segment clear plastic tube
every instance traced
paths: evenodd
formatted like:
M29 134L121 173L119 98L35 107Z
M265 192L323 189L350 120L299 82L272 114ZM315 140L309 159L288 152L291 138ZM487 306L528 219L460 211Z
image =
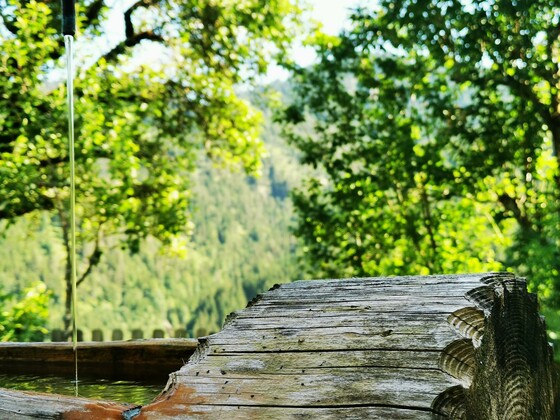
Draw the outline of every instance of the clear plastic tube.
M70 252L72 291L72 339L74 356L75 372L75 393L78 397L78 367L77 344L77 313L76 304L77 298L76 294L77 290L76 283L76 214L75 205L76 201L75 182L75 166L74 123L74 113L73 82L74 78L73 61L73 35L64 35L66 53L67 69L67 97L69 154L70 178Z

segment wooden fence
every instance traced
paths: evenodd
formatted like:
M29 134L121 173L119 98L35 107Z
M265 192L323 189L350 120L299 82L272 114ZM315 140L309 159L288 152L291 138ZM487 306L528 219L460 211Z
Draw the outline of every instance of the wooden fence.
M84 331L78 329L77 333L78 341L92 341L96 342L111 341L118 341L132 339L157 338L188 338L188 332L184 329L176 329L172 332L161 329L155 329L152 331L147 333L141 329L132 329L127 335L120 329L115 329L111 331L110 335L106 335L104 331L100 329L94 329L88 334L84 334ZM59 329L52 329L50 337L52 342L60 342L67 341L63 331ZM203 329L198 329L195 336L199 337L208 335L207 331Z

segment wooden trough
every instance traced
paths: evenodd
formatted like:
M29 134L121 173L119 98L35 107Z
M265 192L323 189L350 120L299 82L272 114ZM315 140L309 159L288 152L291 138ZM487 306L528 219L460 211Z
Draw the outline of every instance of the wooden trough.
M163 378L183 366L196 349L197 345L197 339L148 339L140 340L105 342L78 342L79 373L86 376L108 379L114 378L132 380L141 380L147 378ZM55 374L73 376L75 367L74 362L74 354L72 344L67 342L60 342L46 343L0 343L0 373L7 373Z
M166 388L154 402L144 407L51 395L0 390L0 418L127 419L189 419L193 418L276 419L288 418L365 419L522 419L549 420L560 419L557 372L554 368L543 319L538 315L536 297L527 293L525 282L508 273L491 274L301 281L276 287L251 302L246 309L230 315L219 333L200 339L196 352L182 368L171 375Z

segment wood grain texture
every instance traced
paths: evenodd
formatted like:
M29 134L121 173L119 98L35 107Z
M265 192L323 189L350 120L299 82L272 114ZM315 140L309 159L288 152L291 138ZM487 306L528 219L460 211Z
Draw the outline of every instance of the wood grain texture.
M123 419L290 419L294 418L355 419L461 419L492 420L516 418L546 420L558 419L557 378L551 368L552 360L542 321L538 315L535 298L527 294L525 282L508 273L487 274L301 281L275 287L251 301L246 308L227 317L223 330L216 334L199 339L198 347L187 363L171 375L166 388L154 402L144 407L119 407ZM24 418L33 418L33 405L42 416L52 412L67 416L54 401L53 411L37 404L44 396L30 398ZM84 402L70 400L70 412L84 411ZM0 414L5 404L0 393ZM111 418L98 411L99 418Z
M475 368L472 386L467 391L467 419L490 418L546 420L557 420L560 416L560 408L557 395L558 375L552 361L552 349L548 343L544 322L538 313L536 296L527 293L525 281L494 283L495 296L494 303L486 323L484 335L479 348L475 350Z
M478 308L466 308L450 315L447 321L467 338L452 342L443 352L440 361L441 369L455 377L463 379L463 386L449 388L438 396L432 404L435 419L446 418L460 420L498 419L557 420L560 416L560 406L558 388L559 381L558 374L553 362L552 347L547 343L546 327L538 312L536 296L528 293L525 280L511 275L498 274L481 279L486 286L478 287L466 293L466 297Z
M130 404L123 404L107 401L96 401L84 398L72 397L57 395L36 393L20 391L13 391L0 389L0 419L10 420L31 419L54 419L77 420L99 420L104 419L109 420L122 418L122 412L134 407Z
M142 409L139 419L192 418L206 417L213 418L332 418L427 419L433 416L432 403L444 390L463 384L463 378L455 378L440 369L440 353L451 343L463 337L446 319L453 313L472 305L465 295L477 287L489 287L480 281L485 275L466 275L332 280L296 282L275 288L251 301L247 308L230 315L222 331L202 340L199 348L189 362L172 377L160 400Z

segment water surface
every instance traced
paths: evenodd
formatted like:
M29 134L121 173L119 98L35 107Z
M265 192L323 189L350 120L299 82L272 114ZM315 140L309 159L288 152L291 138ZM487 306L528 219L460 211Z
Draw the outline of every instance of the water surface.
M150 383L127 380L113 380L93 378L80 378L79 385L79 396L94 399L107 400L144 405L150 403L164 388L165 382ZM63 377L55 375L11 374L0 373L0 387L9 389L51 393L75 396L75 390L73 378Z

